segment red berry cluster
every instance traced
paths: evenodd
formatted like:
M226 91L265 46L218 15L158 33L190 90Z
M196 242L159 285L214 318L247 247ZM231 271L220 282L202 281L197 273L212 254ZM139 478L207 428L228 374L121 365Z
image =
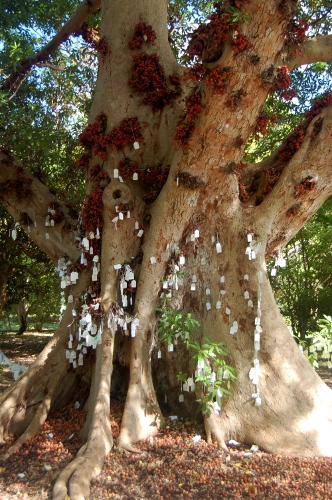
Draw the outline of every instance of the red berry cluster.
M215 12L208 18L210 22L201 24L194 32L188 45L187 52L189 60L194 60L196 56L201 60L204 48L204 47L209 46L209 48L216 48L225 40L226 40L231 30L235 28L235 23L231 23L231 14L220 9L219 12Z
M250 200L250 197L246 189L244 184L240 183L239 186L239 198L241 202L246 203Z
M107 41L105 37L104 37L100 39L96 45L96 48L97 52L101 54L101 59L103 63L105 59L105 56L108 52L108 46Z
M103 224L101 217L103 207L102 200L103 189L99 187L95 187L95 189L88 195L82 208L82 214L83 226L85 231L94 231L97 227L100 229L102 228Z
M292 82L290 77L289 74L287 65L283 65L277 68L276 83L277 88L285 90L289 88Z
M93 183L92 191L91 192L86 199L81 212L84 230L89 232L94 231L97 227L101 229L103 225L101 217L103 207L102 198L103 191L110 181L107 172L103 171L100 165L97 164L90 168L90 179ZM97 251L93 253L98 253L99 244L97 239L93 239L90 245Z
M175 143L181 147L185 147L188 145L188 141L195 128L195 123L197 118L202 110L202 106L201 101L202 97L199 92L195 92L189 96L185 100L185 114L180 118L175 136Z
M169 79L171 84L177 87L180 87L181 86L181 82L179 76L175 75L169 75Z
M332 104L332 94L327 92L322 96L320 98L316 99L311 109L305 113L306 121L305 123L295 128L293 132L288 138L286 142L279 151L277 157L277 165L265 169L265 183L264 194L270 192L280 176L284 167L284 163L290 160L293 156L300 148L305 137L306 130L311 120L316 116L321 113L322 109ZM301 195L306 191L311 190L315 188L315 183L310 177L307 178L299 184L295 186L296 197Z
M284 65L281 66L277 68L276 81L275 86L277 91L279 91L280 96L284 98L286 100L290 100L297 95L295 91L293 89L289 89L289 86L290 88L292 82L290 76L289 77L288 67Z
M94 123L88 125L79 138L79 144L85 148L90 154L93 153L98 156L102 156L105 154L106 150L104 146L101 147L99 144L101 137L103 137L107 126L107 117L105 113L101 112L97 117Z
M211 70L209 70L207 80L208 85L214 88L215 93L220 95L224 93L226 89L227 85L228 79L231 73L231 71L229 68L225 67L226 68L215 68Z
M294 24L292 28L292 32L294 33L294 38L298 41L296 42L303 43L306 39L306 31L308 30L309 26L309 24L300 19L298 24Z
M195 58L202 59L204 49L215 52L218 48L229 36L232 32L236 34L231 44L233 51L237 53L251 46L248 40L241 32L241 25L236 22L232 22L232 14L226 10L225 2L218 2L214 4L215 12L210 15L207 23L204 23L193 32L192 37L188 45L187 52L189 60L194 60ZM238 0L237 1L229 3L241 10L241 8L245 2ZM239 4L241 7L237 7Z
M301 205L302 204L295 204L287 210L286 215L288 217L294 217L298 215L300 211Z
M234 169L234 173L235 173L239 181L242 177L242 173L243 169L247 167L248 164L244 162L240 161L235 167Z
M294 186L295 192L295 197L297 198L309 191L311 191L315 189L316 183L312 177L308 176L302 181Z
M231 43L232 49L235 53L238 53L246 49L247 48L251 48L252 46L246 36L239 33L236 37Z
M101 59L104 63L104 57L108 51L108 46L105 37L101 38L99 36L99 31L96 29L87 25L88 24L84 23L83 24L80 30L76 35L80 34L85 42L91 45L97 52L101 54Z
M286 90L280 95L287 101L289 101L298 95L294 89L288 89L290 90Z
M161 110L175 99L179 97L181 90L180 86L177 90L172 90L167 88L165 74L159 62L159 57L155 54L147 55L149 54L141 53L133 56L133 75L129 81L129 85L140 94L145 96L142 102L147 105L151 105L154 111Z
M211 70L203 66L203 64L197 62L185 73L184 78L185 82L190 80L199 81L206 79L208 85L214 88L216 94L224 94L227 84L227 80L231 73L230 69L226 67L224 68L215 68Z
M154 167L150 167L142 171L141 172L140 177L142 180L143 186L149 191L142 198L147 202L151 202L155 200L159 194L166 181L167 180L170 168L169 166L162 168L159 166Z
M309 28L309 24L305 22L301 19L298 24L294 21L288 32L288 38L287 43L295 48L292 50L292 55L296 55L298 53L301 43L303 43L306 39L306 32Z
M141 22L135 26L135 32L132 38L128 43L129 48L132 50L142 47L143 43L146 42L153 45L156 39L156 34L151 25L147 25L145 22Z
M125 158L119 161L119 172L123 179L124 178L132 178L133 174L135 173L139 173L139 167L137 162L125 157Z
M258 140L259 138L259 134L264 136L268 133L270 128L274 126L277 120L277 115L269 115L266 111L262 111L258 117L255 127L253 135L253 139Z
M282 148L278 152L278 159L279 163L289 161L293 156L300 148L304 139L305 135L305 128L302 126L298 126L288 138L286 142Z
M191 80L196 81L202 81L206 76L208 72L208 69L204 67L202 63L196 62L184 75L184 81L186 82Z
M277 159L277 164L272 166L265 169L265 180L264 195L270 192L278 180L284 168L284 164L290 160L293 156L300 148L305 136L305 128L300 125L293 132L288 138L286 142L278 152Z
M87 169L89 165L89 162L91 157L90 153L86 152L84 152L79 158L77 161L77 165L80 169L81 168Z
M155 188L162 184L163 186L166 181L169 173L170 168L169 166L162 168L161 169L158 165L157 167L150 167L142 171L140 175L144 184L146 184Z
M53 218L54 223L59 223L63 220L64 216L64 215L61 209L60 208L60 203L55 201L51 202L48 205L51 210L55 211L55 213L51 215L52 220Z
M148 202L154 201L160 192L167 179L169 173L170 167L168 166L163 168L159 165L154 167L149 167L146 169L140 169L137 162L126 157L119 161L119 172L123 178L132 178L133 174L137 172L138 177L141 181L144 188L149 192L144 193L143 199Z
M280 165L273 165L275 166L268 167L264 170L265 178L265 184L263 192L265 194L269 193L271 191L278 180L282 172L284 167Z
M141 133L141 128L140 123L137 116L133 116L135 117L126 118L121 121L119 127L113 127L109 133L105 137L106 141L117 149L121 149L130 144L132 144L136 141L142 141L143 137Z
M95 164L90 170L90 179L95 185L100 187L104 187L108 184L110 180L108 175L106 171L102 170L102 168L99 164Z
M305 113L305 117L310 119L310 120L314 118L316 116L321 113L322 109L331 105L332 103L332 93L326 92L320 97L316 99L315 100L313 105L311 109Z

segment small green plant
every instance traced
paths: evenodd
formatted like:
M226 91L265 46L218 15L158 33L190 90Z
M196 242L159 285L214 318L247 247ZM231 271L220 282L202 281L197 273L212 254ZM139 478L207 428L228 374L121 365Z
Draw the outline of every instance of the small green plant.
M204 342L201 346L194 338L192 334L200 328L200 323L192 317L191 313L186 314L181 310L176 310L165 302L164 307L156 309L161 313L159 320L158 334L161 334L160 342L166 341L169 346L176 342L181 341L185 346L192 353L192 357L197 365L195 375L195 379L182 372L177 375L178 380L186 386L194 390L203 414L207 413L210 414L212 405L219 412L222 407L222 399L224 395L230 394L231 381L235 380L235 369L226 363L225 358L229 352L226 347L224 342L217 343L208 337L204 337Z
M306 336L310 343L312 345L317 349L315 350L323 351L323 353L328 353L332 351L332 317L330 316L324 315L324 318L320 319L318 322L320 329L318 332L313 332ZM309 352L306 356L311 364L315 369L320 367L315 358L314 353Z
M227 12L231 14L232 17L227 21L229 22L243 24L244 22L248 22L249 18L247 14L234 7L230 6L229 6L227 10Z

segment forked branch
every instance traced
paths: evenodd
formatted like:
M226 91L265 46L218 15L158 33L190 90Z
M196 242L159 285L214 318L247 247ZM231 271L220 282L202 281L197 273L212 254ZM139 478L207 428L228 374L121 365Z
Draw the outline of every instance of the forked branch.
M325 35L311 38L302 43L298 54L287 62L288 69L292 70L301 66L318 62L327 62L332 60L332 35Z
M20 222L22 228L26 231L30 230L29 237L47 254L55 264L60 255L66 255L75 261L79 255L79 251L74 242L69 237L69 232L64 231L66 225L70 226L77 224L77 219L73 218L68 207L53 195L47 187L40 181L23 168L22 164L3 150L0 150L0 201L16 221ZM45 234L39 229L45 225L45 219L48 214L48 207L56 206L59 217L59 222L50 229L50 239L46 239ZM56 238L51 237L56 234Z
M269 235L267 243L267 255L277 252L284 247L318 209L332 192L332 170L325 167L332 162L332 151L329 146L332 129L332 106L324 110L310 122L299 149L283 167L278 179L257 209L260 214L259 216L264 224L268 224L269 230Z

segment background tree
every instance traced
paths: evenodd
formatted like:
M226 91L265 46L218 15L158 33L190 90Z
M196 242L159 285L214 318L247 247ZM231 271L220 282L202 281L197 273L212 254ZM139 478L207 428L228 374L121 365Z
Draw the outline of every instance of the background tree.
M239 0L216 4L208 22L195 29L187 48L190 71L179 64L171 49L166 22L167 2L137 0L125 3L116 0L84 2L41 50L19 59L3 78L2 89L8 98L17 97L28 72L51 56L70 34L78 32L99 52L99 68L89 122L79 141L84 150L78 162L85 174L86 192L80 219L37 177L32 175L18 159L4 149L0 154L0 175L2 203L17 221L24 211L36 224L29 235L58 268L67 306L56 334L32 366L1 399L0 416L2 436L12 431L20 436L7 453L15 451L38 431L50 411L71 400L80 385L90 382L86 424L81 434L87 441L75 460L61 473L54 487L54 499L65 498L68 489L72 499L88 497L90 479L97 475L113 443L109 419L112 368L130 367L119 445L133 451L135 442L155 432L163 419L154 386L165 385L170 408L192 412L196 404L192 396L179 399L180 386L175 374L188 368L186 389L206 377L199 394L207 410L204 417L208 440L214 437L223 448L228 435L242 441L255 441L261 448L277 452L310 455L332 455L332 395L300 352L278 310L266 272L265 258L275 257L331 194L330 150L329 145L332 124L331 93L319 95L287 136L261 161L246 163L242 160L248 141L276 119L263 108L271 92L290 100L293 95L289 72L308 64L332 60L328 4L302 3L302 15L295 1L243 2ZM162 309L161 323L172 310L187 320L190 313L201 326L192 342L197 354L198 367L180 345L173 349L163 345L157 350L158 309L164 296L172 300ZM227 344L226 365L237 369L237 379L220 413L221 395L214 387L226 382L229 372L213 361L210 347ZM100 35L82 23L101 7ZM306 16L322 35L305 40ZM12 401L22 408L18 416Z
M280 309L295 335L302 341L306 341L306 336L318 329L317 321L330 313L331 305L331 265L330 261L331 231L331 198L324 205L299 232L285 248L284 255L287 261L287 267L279 269L275 278L271 280L272 284Z

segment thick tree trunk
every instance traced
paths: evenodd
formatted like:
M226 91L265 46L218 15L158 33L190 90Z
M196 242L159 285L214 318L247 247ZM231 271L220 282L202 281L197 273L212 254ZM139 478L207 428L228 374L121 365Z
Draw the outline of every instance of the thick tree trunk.
M193 360L177 346L172 354L162 347L163 359L156 359L158 308L163 280L169 281L183 263L188 274L179 286L168 285L173 307L191 313L201 324L200 342L207 336L218 342L225 342L229 350L226 362L237 369L237 377L219 415L213 412L205 420L208 440L214 436L223 448L228 437L257 444L263 449L280 453L332 456L332 393L320 380L297 347L280 315L266 274L265 259L282 247L327 197L332 175L324 166L332 155L325 146L332 129L332 112L327 109L307 123L301 149L284 162L284 169L268 195L264 181L266 169L275 167L280 150L260 164L249 167L244 179L250 188L246 205L239 187L239 169L244 146L252 131L269 91L275 87L275 65L283 49L285 34L292 14L273 2L247 4L249 22L243 27L251 43L250 49L235 54L232 48L232 36L224 42L219 61L206 63L209 68L218 67L230 74L224 94L218 93L205 82L196 84L204 105L186 149L175 149L173 142L182 106L180 96L170 93L171 81L181 81L184 94L192 91L182 81L183 70L174 59L167 40L166 19L166 1L138 0L134 3L115 0L102 2L101 37L105 37L108 49L101 59L90 123L94 123L98 115L105 127L96 140L92 126L85 137L89 156L87 196L93 202L85 207L85 224L92 220L96 227L87 229L79 249L55 228L48 239L44 239L43 222L31 231L31 236L55 262L65 255L70 266L81 271L78 283L69 294L77 300L96 290L103 335L96 351L96 362L73 367L65 357L73 306L69 303L58 331L50 343L32 366L1 399L0 416L2 439L11 431L22 434L9 453L35 434L50 410L69 400L82 380L91 381L86 423L82 433L87 442L75 460L60 475L53 492L55 500L65 499L68 490L72 500L87 498L91 478L98 474L112 443L109 419L110 391L113 365L119 364L131 368L119 442L119 446L133 451L137 441L156 432L163 419L151 375L166 386L170 406L176 411L193 411L197 406L192 396L186 394L184 403L179 402L180 385L175 375L180 371L196 372ZM157 37L153 46L144 38L142 51L154 61L157 52L164 75L159 82L174 99L156 110L128 81L133 77L133 60L128 45L138 22L151 25ZM23 209L40 214L54 201L47 189L29 177L33 189L29 206L5 198L5 205L17 219ZM318 171L314 196L308 190L302 197L296 218L290 218L294 213L294 187L308 176L313 179ZM137 163L136 168L142 177L139 181L119 175L119 160ZM6 183L14 179L14 163L3 151L0 158L4 168L0 174ZM146 202L160 173L169 170L167 181L153 203ZM79 350L82 330L76 327L77 339L69 339L70 349ZM92 243L103 223L101 249L97 254ZM88 242L95 260L84 264L84 242ZM101 219L93 218L100 208ZM79 306L92 305L83 299ZM119 124L126 119L125 130ZM78 259L82 251L83 265ZM114 343L116 333L121 340Z

